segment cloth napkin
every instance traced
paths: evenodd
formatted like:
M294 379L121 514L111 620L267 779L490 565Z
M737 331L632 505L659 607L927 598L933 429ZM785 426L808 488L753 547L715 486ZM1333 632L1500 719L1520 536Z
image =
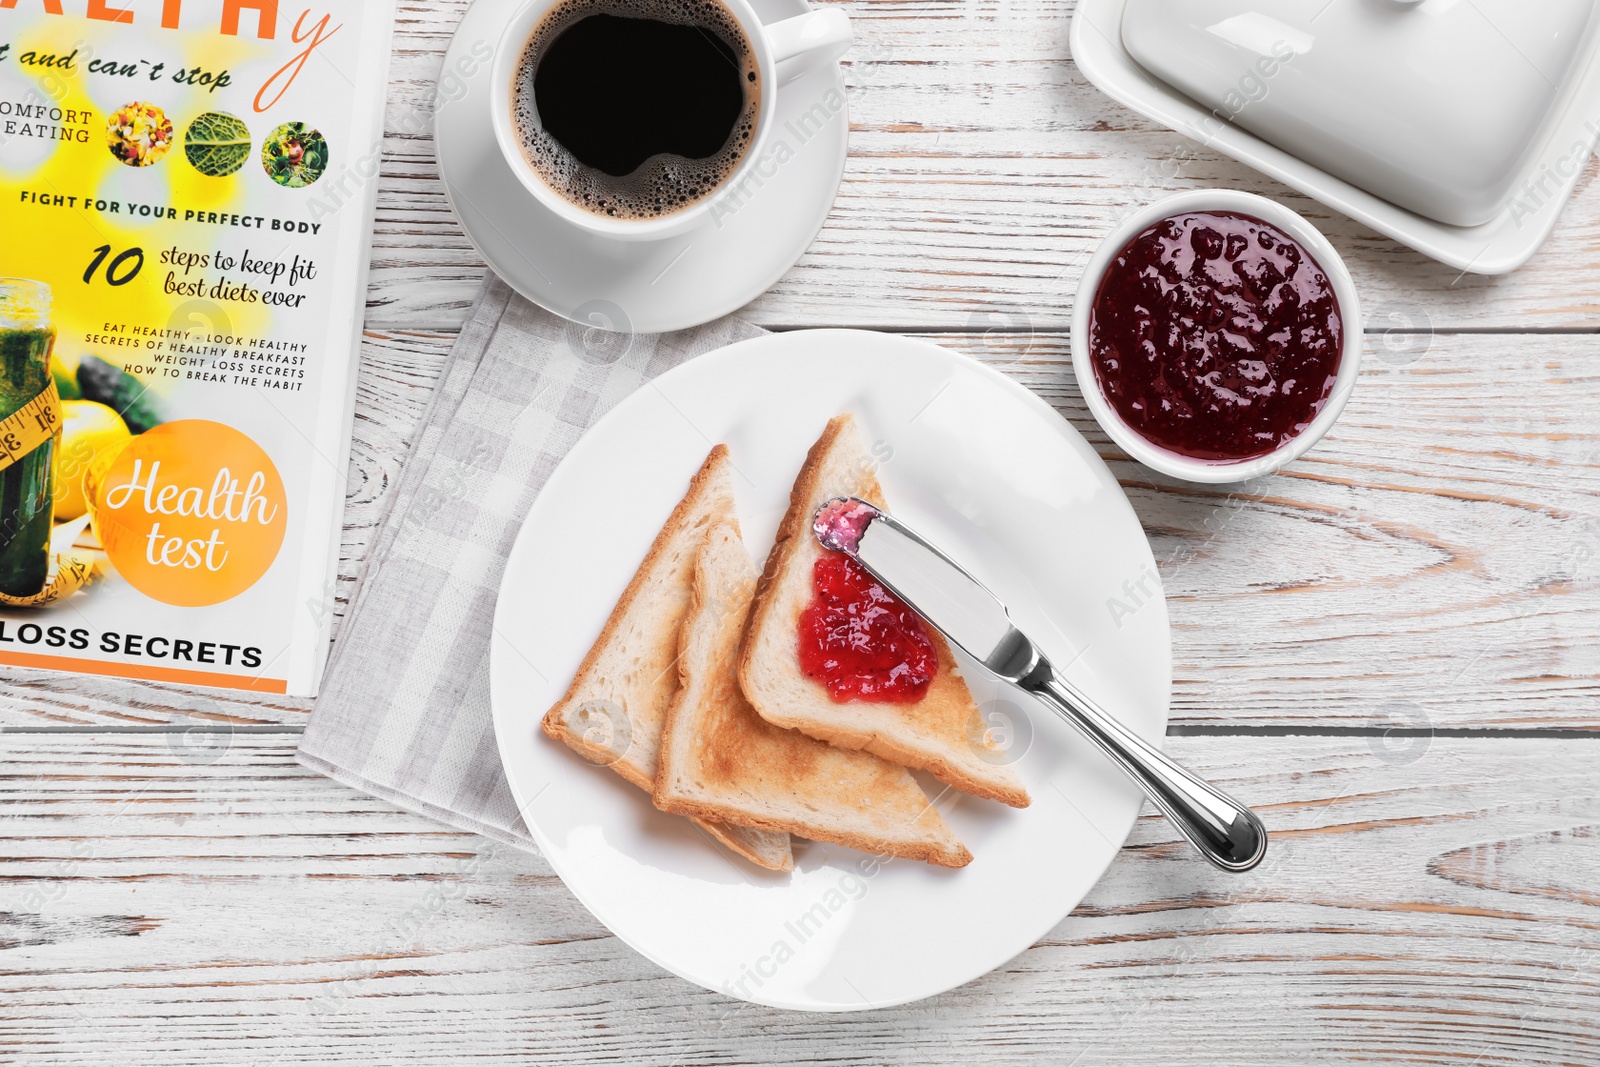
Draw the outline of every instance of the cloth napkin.
M337 640L297 756L301 764L404 808L520 848L536 850L504 777L491 721L488 667L492 619L506 558L529 507L554 469L586 430L612 406L654 377L697 355L766 332L732 317L674 334L649 335L608 332L569 323L527 302L490 274L451 355L392 497L392 502Z

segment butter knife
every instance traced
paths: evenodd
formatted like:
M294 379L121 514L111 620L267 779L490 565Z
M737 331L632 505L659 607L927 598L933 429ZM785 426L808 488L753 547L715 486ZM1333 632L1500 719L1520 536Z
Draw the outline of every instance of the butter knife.
M1013 625L1005 606L973 576L902 523L859 498L843 497L828 501L815 513L812 531L825 548L848 555L946 637L994 675L1038 700L1071 724L1128 774L1195 848L1218 868L1232 872L1249 871L1261 861L1268 843L1264 826L1251 810L1164 755L1078 689L1050 664L1037 645Z

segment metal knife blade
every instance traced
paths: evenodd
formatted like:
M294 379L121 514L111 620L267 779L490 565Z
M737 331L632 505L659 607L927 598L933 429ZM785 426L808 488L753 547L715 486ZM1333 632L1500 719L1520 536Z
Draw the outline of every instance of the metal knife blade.
M848 555L947 638L993 673L1044 704L1074 726L1126 772L1203 855L1218 868L1234 872L1248 871L1259 863L1267 847L1267 834L1259 819L1247 807L1168 758L1058 673L1027 636L1014 626L1003 604L967 571L892 516L857 497L830 499L814 514L813 533L824 547Z
M1013 625L1004 606L990 591L963 568L896 519L859 498L838 498L819 509L814 525L821 544L856 559L870 574L973 658L1006 680L1021 681L1038 659L1033 643Z

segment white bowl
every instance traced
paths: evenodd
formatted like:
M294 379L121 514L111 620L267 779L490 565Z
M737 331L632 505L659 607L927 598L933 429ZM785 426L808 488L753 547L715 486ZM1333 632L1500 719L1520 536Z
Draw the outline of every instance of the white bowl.
M1319 441L1341 414L1358 376L1363 342L1363 323L1356 288L1340 256L1326 238L1299 214L1267 198L1250 193L1226 190L1195 190L1166 197L1133 213L1105 238L1086 268L1075 299L1071 339L1074 372L1089 408L1103 430L1131 457L1158 471L1187 481L1211 484L1238 482L1271 473L1303 455ZM1274 451L1258 457L1236 461L1210 461L1182 455L1152 443L1123 420L1105 396L1090 357L1088 331L1094 301L1107 268L1122 249L1148 227L1170 216L1204 211L1231 212L1256 217L1281 229L1310 253L1330 281L1339 305L1344 342L1333 390L1319 414L1304 431Z

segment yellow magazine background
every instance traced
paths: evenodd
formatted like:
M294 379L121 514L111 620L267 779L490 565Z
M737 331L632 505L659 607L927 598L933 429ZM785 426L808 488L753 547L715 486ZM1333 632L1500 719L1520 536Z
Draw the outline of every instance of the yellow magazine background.
M131 197L114 186L128 168L108 150L103 89L91 97L84 55L133 55L117 25L84 28L79 22L69 34L41 19L14 40L11 53L57 53L68 40L79 47L76 78L22 68L17 73L31 74L41 100L67 111L92 111L98 121L90 124L87 144L59 141L44 164L25 173L4 170L6 254L0 273L17 274L19 253L52 284L58 351L70 362L84 347L80 338L99 333L106 322L143 322L164 305L189 302L162 293L169 268L160 262L161 247L152 247L151 217L130 217L127 201L148 200L151 207L181 204L202 210L239 211L247 201L249 181L262 178L257 143L239 173L221 178L201 174L184 159L183 135L195 118L216 108L205 91L173 93L170 82L114 78L128 102L160 96L179 98L164 109L174 128L174 146L151 168L165 182L165 194ZM163 51L181 53L183 68L235 70L270 50L249 37L171 30ZM221 328L225 322L237 333L262 333L270 329L271 310L218 302L212 309L193 308L171 324L176 329ZM125 250L142 247L145 261L137 277L122 286L109 285L104 275L111 261ZM50 210L20 200L24 191L78 198L78 210ZM81 280L103 244L111 248L88 283ZM86 199L120 203L118 212L82 207ZM139 375L147 386L166 393L158 379ZM139 362L134 349L118 349L129 363ZM269 231L260 235L264 245L274 237ZM225 320L206 321L220 310Z

